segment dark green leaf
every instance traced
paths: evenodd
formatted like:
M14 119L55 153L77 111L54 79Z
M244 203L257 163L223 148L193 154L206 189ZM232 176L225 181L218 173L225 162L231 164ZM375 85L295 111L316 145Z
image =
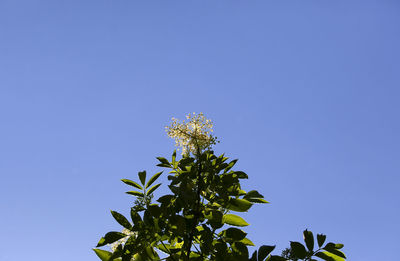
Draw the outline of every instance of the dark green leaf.
M147 195L149 195L153 193L161 184L162 183L158 184L157 184L153 186L147 191Z
M326 239L326 235L321 234L317 234L317 239L319 247L323 247L322 246L324 243Z
M143 189L142 186L141 186L137 183L131 180L127 179L122 179L121 181L128 185L135 187L139 189Z
M232 241L239 241L243 239L244 239L247 234L243 231L237 228L231 227L227 229L224 232L225 237L232 239L234 240Z
M146 256L150 258L150 260L160 260L158 255L157 252L156 253L152 247L147 247L146 246L145 251Z
M176 159L176 156L177 154L175 149L172 155L172 162L175 166Z
M168 167L170 167L170 164L168 160L162 157L157 157L157 158L160 162L162 164L158 164L157 166Z
M236 257L239 257L239 260L248 261L248 255L249 255L247 246L244 244L240 242L234 242L231 246L234 251Z
M247 198L245 199L253 203L269 203L269 202L262 198Z
M142 192L134 191L127 191L129 192L125 192L128 194L140 197L144 197L144 194Z
M167 194L169 195L165 195L159 198L160 199L156 200L162 204L167 204L171 202L171 201L174 197L174 195L173 195Z
M151 177L146 186L146 189L151 186L154 182L156 180L157 180L162 173L163 172L159 172L157 173Z
M236 215L232 214L227 214L223 216L223 223L235 226L243 227L244 226L248 226L249 224L242 218Z
M258 261L264 261L265 258L274 250L275 246L270 246L264 245L260 247L258 251Z
M148 209L154 218L155 217L159 217L161 215L161 211L160 207L156 204L153 204L149 205Z
M146 177L146 171L141 171L143 172L139 172L138 175L142 185L145 185Z
M227 172L235 165L238 160L239 159L234 159L236 160L232 160L225 169L225 172Z
M250 261L257 261L257 251L258 250L254 251L250 259Z
M303 233L304 240L309 251L313 251L314 245L314 237L312 232L307 230L307 228Z
M307 253L306 249L305 248L302 244L298 242L293 242L293 240L290 244L292 251L296 258L303 259L306 257Z
M256 203L269 203L269 202L263 199L263 195L262 195L255 190L252 190L245 194L244 199L245 199L251 202Z
M255 190L250 190L252 191L247 192L245 197L243 198L264 198L264 196L259 193L259 192Z
M121 214L117 212L113 211L111 211L112 215L121 226L130 230L132 227L132 226L128 220Z
M141 217L134 209L135 208L131 208L131 217L133 224L137 225L141 223L142 222L142 218Z
M100 247L105 245L108 244L112 243L118 240L127 236L127 235L120 232L109 232L102 238L101 238L96 247Z
M239 177L237 178L243 179L247 179L248 177L249 176L245 173L241 171L235 171L234 174L235 174Z

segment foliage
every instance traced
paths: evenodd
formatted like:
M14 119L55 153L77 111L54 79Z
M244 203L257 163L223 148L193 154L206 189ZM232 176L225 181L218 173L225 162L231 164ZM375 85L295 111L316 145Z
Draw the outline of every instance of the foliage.
M170 194L164 195L153 202L153 193L161 184L154 184L163 172L158 172L148 179L145 171L138 173L139 182L126 179L121 180L135 190L126 192L136 198L130 212L130 220L115 211L111 212L116 221L124 228L121 232L110 232L101 238L94 251L102 261L159 260L176 261L181 260L188 261L213 260L220 261L231 260L236 261L249 260L254 261L275 260L313 260L314 256L326 260L344 260L344 255L339 249L344 245L329 243L324 246L325 235L317 235L318 248L314 251L314 237L310 231L305 230L303 234L306 246L298 242L291 242L291 248L285 256L270 255L276 246L262 246L250 256L247 248L254 245L242 228L250 225L240 216L240 212L246 212L255 204L261 204L268 203L258 191L254 190L246 191L242 189L240 181L249 177L245 172L232 170L237 160L230 160L223 155L216 156L210 149L210 143L188 148L188 144L193 145L200 144L193 139L204 138L207 133L201 131L201 125L196 125L196 121L191 121L190 135L181 134L179 143L187 147L183 156L178 160L175 150L170 160L160 157L158 166L169 170L168 178ZM111 252L103 250L98 248L107 245L111 246ZM196 135L200 132L202 136Z

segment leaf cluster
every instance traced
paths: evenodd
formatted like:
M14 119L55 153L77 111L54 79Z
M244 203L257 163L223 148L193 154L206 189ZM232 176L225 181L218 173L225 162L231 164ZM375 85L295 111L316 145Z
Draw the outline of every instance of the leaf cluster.
M120 232L110 232L100 239L97 246L94 250L101 260L106 261L116 260L121 261L141 260L192 261L214 260L219 261L239 261L290 260L288 257L270 255L276 246L262 246L250 256L247 248L254 245L242 228L250 225L239 214L248 211L256 203L268 203L258 191L254 190L246 191L242 189L240 181L249 177L245 172L232 170L238 160L230 160L223 155L217 156L210 150L194 156L185 155L178 161L174 152L170 160L161 157L157 158L159 162L158 166L169 170L168 176L170 193L162 196L153 202L153 194L162 183L154 184L163 172L156 173L146 182L146 171L138 172L139 183L128 179L121 180L136 190L126 192L136 198L130 212L130 220L117 212L111 211L112 215L117 222L129 232L128 234ZM344 254L338 250L342 245L329 243L322 247L325 240L324 235L318 235L317 239L319 248L314 251L314 244L312 232L305 230L304 235L307 249L300 243L291 241L290 257L307 260L317 257L327 260L343 260L338 258L345 258ZM110 244L114 244L114 250L110 252L98 248Z
M304 229L303 234L305 245L299 242L294 241L290 242L290 248L285 249L282 254L285 260L306 260L315 261L317 257L323 260L330 261L344 261L346 258L345 254L339 249L343 249L343 244L339 244L330 242L324 245L326 239L326 235L321 234L317 234L317 243L318 247L315 247L315 242L314 237L312 232Z

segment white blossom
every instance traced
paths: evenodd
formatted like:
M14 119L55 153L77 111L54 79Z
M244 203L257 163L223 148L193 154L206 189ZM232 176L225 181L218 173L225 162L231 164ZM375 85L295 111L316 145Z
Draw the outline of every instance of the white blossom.
M130 236L135 235L135 233L125 228L122 231L123 235L124 234L128 236L122 238L117 241L114 242L110 244L110 247L113 253L116 250L119 245L124 245L129 238Z
M169 136L174 139L177 147L181 147L182 151L182 154L189 154L190 152L196 155L206 149L210 149L212 145L216 144L217 140L216 138L210 134L213 132L213 123L208 119L201 113L197 114L193 113L186 116L186 121L184 120L180 123L178 119L172 118L171 126L166 126L166 131Z

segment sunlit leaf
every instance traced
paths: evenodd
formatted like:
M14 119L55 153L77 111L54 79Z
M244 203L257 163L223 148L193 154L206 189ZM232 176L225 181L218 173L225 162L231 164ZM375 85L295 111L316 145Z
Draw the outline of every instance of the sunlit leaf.
M103 261L109 261L109 260L112 255L112 253L111 252L99 249L93 249L97 256Z
M235 198L231 198L227 206L228 209L233 211L242 212L246 212L252 205L252 203L247 200L243 199Z
M324 260L329 261L344 261L345 259L334 254L327 252L319 252L314 255Z
M128 194L140 197L144 197L144 194L142 192L136 191L127 191L129 192L125 192Z
M141 186L137 183L131 180L127 179L122 179L121 181L128 185L135 187L142 190L143 189L142 186Z
M153 193L161 184L162 183L158 184L157 184L153 186L147 191L147 195L149 195Z
M223 216L223 223L235 226L244 227L242 226L247 226L249 225L244 219L239 216L232 214L227 214Z
M154 182L156 180L157 180L162 173L163 172L159 172L157 173L151 177L146 186L146 189L151 186Z

